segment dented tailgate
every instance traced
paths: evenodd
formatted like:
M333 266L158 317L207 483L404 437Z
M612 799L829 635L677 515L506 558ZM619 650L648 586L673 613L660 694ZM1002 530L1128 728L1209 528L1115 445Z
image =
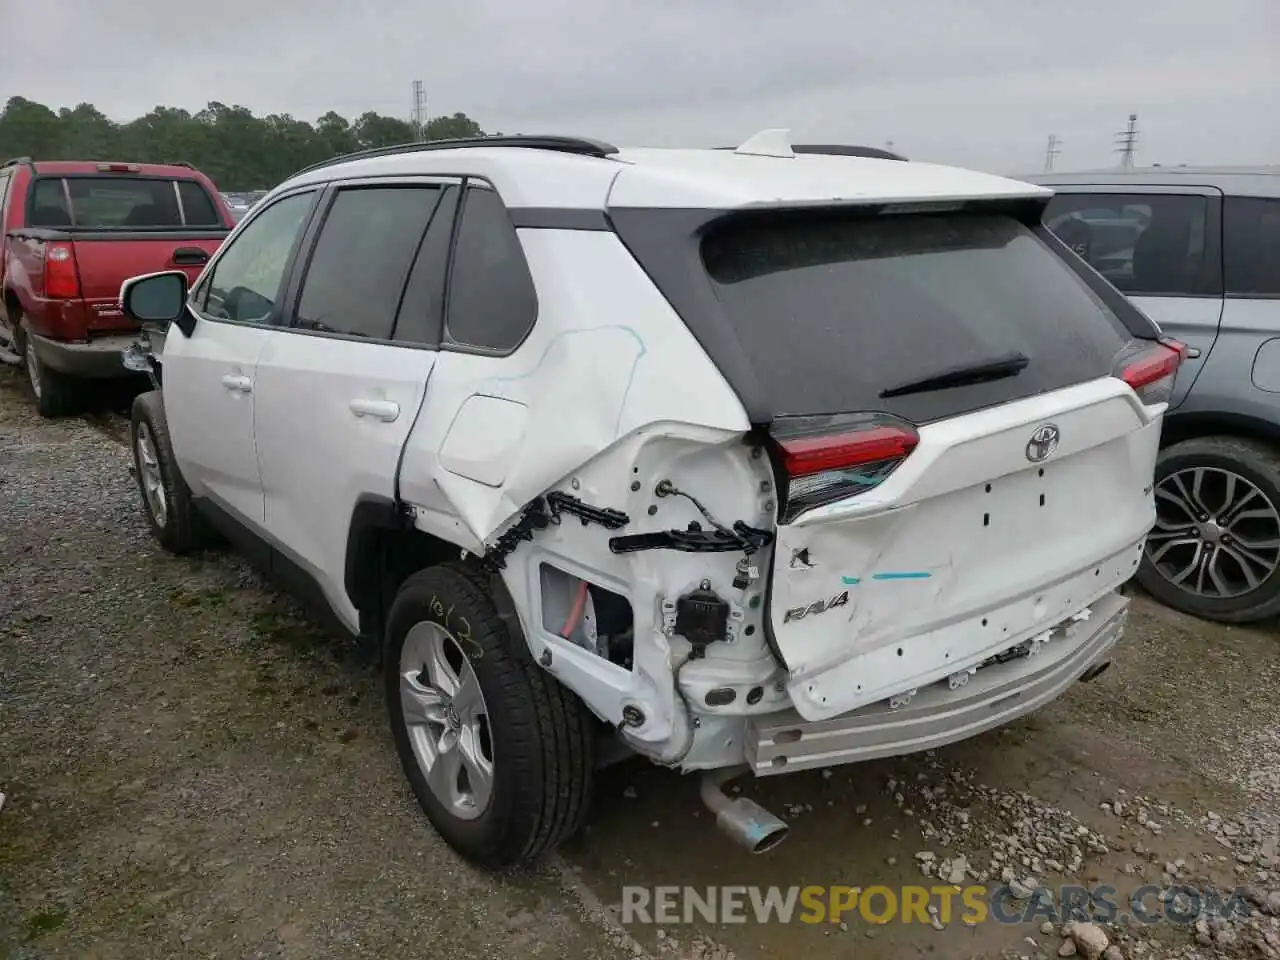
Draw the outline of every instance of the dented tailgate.
M872 491L815 509L779 528L770 601L770 618L776 647L791 672L791 693L797 709L807 720L823 719L947 677L1060 622L1133 575L1143 539L1155 520L1151 481L1158 445L1161 407L1146 408L1120 379L1107 378L921 427L918 446L896 471ZM1038 430L1049 425L1056 431L1056 447L1039 462Z

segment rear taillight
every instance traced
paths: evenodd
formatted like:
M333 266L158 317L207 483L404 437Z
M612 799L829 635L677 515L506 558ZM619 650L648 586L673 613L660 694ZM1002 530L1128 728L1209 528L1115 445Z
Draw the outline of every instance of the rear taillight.
M886 414L862 414L784 418L775 421L770 430L776 461L783 476L780 492L782 522L788 522L815 507L860 494L881 484L919 444L919 434L910 423Z
M1160 342L1134 341L1121 353L1116 365L1117 376L1124 381L1135 391L1142 402L1147 405L1169 402L1172 396L1177 370L1187 355L1189 349L1179 341L1166 338Z
M80 297L80 287L77 266L72 247L69 243L48 243L44 250L44 288L46 297L71 299Z

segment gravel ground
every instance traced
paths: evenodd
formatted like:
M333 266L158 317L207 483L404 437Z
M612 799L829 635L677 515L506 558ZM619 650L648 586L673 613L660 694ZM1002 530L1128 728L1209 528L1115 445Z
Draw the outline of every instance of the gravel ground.
M0 789L7 795L0 816L0 955L21 958L329 957L604 958L623 954L630 943L585 903L568 868L494 879L468 868L433 834L405 786L388 736L375 677L339 642L320 634L240 561L226 554L179 562L153 547L143 523L119 420L106 416L49 423L36 418L13 371L0 367L0 644Z
M792 837L769 856L749 858L720 838L697 800L697 782L633 761L604 772L588 830L539 870L497 878L472 871L436 839L407 791L391 747L375 676L233 555L176 560L155 549L145 532L120 420L110 414L50 423L35 417L15 371L0 367L0 699L0 943L12 958L75 957L647 957L755 960L779 957L1005 957L1280 958L1280 803L1280 644L1275 631L1211 627L1139 600L1113 669L1023 722L936 753L745 783L744 791L792 822ZM1251 917L1193 925L1003 926L868 924L856 918L838 927L735 925L620 928L615 919L622 884L932 884L956 880L1008 886L1032 903L1063 883L1112 884L1123 897L1143 883L1247 888Z

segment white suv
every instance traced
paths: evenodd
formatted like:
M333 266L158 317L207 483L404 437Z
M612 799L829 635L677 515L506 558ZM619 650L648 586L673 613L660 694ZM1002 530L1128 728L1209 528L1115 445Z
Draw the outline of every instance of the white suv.
M432 824L462 854L491 867L530 859L568 836L583 822L594 767L630 751L681 771L708 770L703 793L725 831L755 852L779 842L787 826L744 797L730 801L719 785L743 770L760 776L932 748L1010 721L1102 671L1128 605L1115 589L1134 574L1154 513L1151 483L1163 413L1182 351L1040 225L1050 190L992 176L832 147L791 148L784 131L764 131L736 149L628 149L563 137L514 137L417 144L368 152L306 169L271 192L236 228L191 290L179 271L134 278L121 289L123 308L168 336L127 361L154 364L157 390L138 397L132 417L138 479L155 537L174 553L195 549L220 532L382 652L391 725L407 777Z

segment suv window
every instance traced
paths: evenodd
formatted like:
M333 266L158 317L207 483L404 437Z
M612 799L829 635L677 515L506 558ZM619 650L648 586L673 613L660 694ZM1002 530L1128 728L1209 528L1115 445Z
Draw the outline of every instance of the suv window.
M445 191L433 215L408 279L393 332L395 341L433 346L439 346L443 327L445 279L460 188L449 186Z
M1118 289L1132 295L1167 296L1221 295L1218 265L1207 241L1208 197L1194 195L1106 194L1064 193L1051 199L1043 221L1057 236Z
M1224 207L1224 250L1226 290L1228 294L1252 296L1280 296L1280 200L1243 197L1227 197Z
M236 236L222 252L196 299L197 310L211 318L239 322L266 323L271 320L288 263L314 200L313 191L287 196L266 208Z
M0 234L3 234L3 222L5 210L5 203L11 178L10 172L0 172Z
M409 270L442 193L440 185L414 186L356 187L339 190L331 205L310 258L297 307L296 327L383 340L390 339Z
M717 296L777 416L882 410L922 423L1109 375L1114 358L1131 336L1122 324L1073 270L1028 227L1010 216L984 213L897 215L825 212L737 217L712 227L701 245L703 262ZM1027 366L1012 377L885 398L881 392L939 374L943 370L1001 359L1014 353L1027 357Z
M536 319L537 301L534 285L516 230L497 193L489 188L472 187L467 190L455 244L454 259L450 274L447 331L453 343L503 352L513 350L524 339Z

